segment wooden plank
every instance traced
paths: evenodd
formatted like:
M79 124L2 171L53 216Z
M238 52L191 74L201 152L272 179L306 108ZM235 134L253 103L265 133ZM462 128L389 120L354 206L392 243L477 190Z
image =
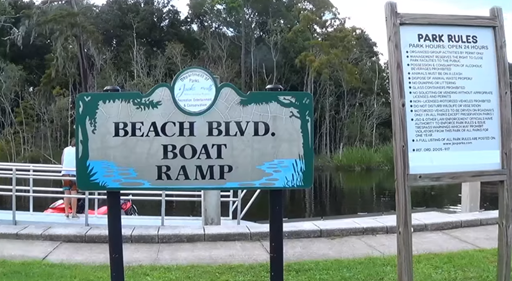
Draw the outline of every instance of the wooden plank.
M408 187L407 177L409 170L406 129L405 98L403 70L402 55L400 37L400 28L396 3L391 2L387 2L385 6L385 13L388 39L389 67L391 98L392 124L395 173L396 202L397 220L397 264L398 281L413 281L412 246L412 225L410 191Z
M398 15L399 23L402 24L414 24L437 25L450 25L473 26L482 26L493 27L498 26L498 22L495 17L483 16L459 15L449 15L427 14L417 14L403 13Z
M496 170L492 171L478 171L470 172L448 173L419 174L410 174L408 177L409 182L409 186L420 186L437 185L458 183L467 182L483 182L498 181L502 181L507 180L508 170Z
M499 208L498 231L498 281L510 281L511 275L511 253L512 249L511 238L511 208L512 198L511 181L512 165L511 161L512 151L512 125L510 89L509 79L508 62L506 50L506 44L503 13L501 8L497 7L493 7L490 11L490 16L495 17L499 24L494 30L496 45L497 67L499 79L500 104L501 126L501 135L502 157L503 168L508 171L508 177L499 188Z

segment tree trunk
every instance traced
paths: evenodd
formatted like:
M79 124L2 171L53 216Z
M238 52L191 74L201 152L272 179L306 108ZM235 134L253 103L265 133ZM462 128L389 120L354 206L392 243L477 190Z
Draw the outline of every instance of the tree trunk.
M246 1L242 0L242 5L243 9L242 14L242 28L241 35L242 33L241 52L241 88L242 92L246 93L246 67L245 63L246 55L246 24L247 26L246 19L245 9L246 7Z
M78 49L78 57L80 70L81 84L81 88L82 92L88 92L88 74L85 56L85 52L83 44L83 40L82 38L81 31L79 31L79 33L76 37L76 41ZM75 11L78 11L75 0L71 0L70 2L72 6Z

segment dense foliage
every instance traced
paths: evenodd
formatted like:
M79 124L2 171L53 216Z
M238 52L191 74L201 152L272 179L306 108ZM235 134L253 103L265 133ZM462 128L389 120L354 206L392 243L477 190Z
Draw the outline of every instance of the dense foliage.
M345 18L340 18L336 8L329 0L190 0L188 15L182 15L169 0L109 0L100 6L81 0L44 0L37 3L20 0L3 0L0 4L0 161L13 161L46 162L58 160L62 149L74 133L74 97L81 92L102 90L106 85L117 85L126 90L146 91L159 82L170 82L179 70L192 65L208 68L218 75L222 81L229 81L244 91L263 90L267 84L281 84L288 90L304 90L313 93L315 101L315 153L329 156L340 151L344 146L362 146L375 147L389 142L391 138L390 108L385 65L380 61L375 42L360 28L347 25Z

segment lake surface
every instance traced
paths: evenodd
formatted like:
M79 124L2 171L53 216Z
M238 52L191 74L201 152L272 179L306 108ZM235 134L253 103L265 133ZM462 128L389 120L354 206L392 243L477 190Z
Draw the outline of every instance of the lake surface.
M388 171L376 171L372 172L319 172L315 173L314 187L306 190L293 190L285 191L285 217L289 219L312 219L342 217L368 214L377 215L394 212L395 206L394 175ZM417 210L428 209L445 209L459 205L461 189L460 184L439 186L415 187L411 189L411 199L413 208ZM166 206L166 216L201 216L201 202L167 201ZM268 221L268 192L263 190L243 218L250 221ZM481 204L481 209L490 210L498 210L498 190L497 185L490 183L482 183ZM141 215L160 215L161 207L160 201L149 201L133 200ZM34 198L34 211L43 211L52 203L60 198ZM0 195L0 210L11 210L11 195ZM29 211L29 197L18 197L17 202L17 209ZM60 187L59 181L35 181L35 186L42 187L47 186ZM248 191L243 200L243 206L245 207L255 191ZM222 216L228 216L228 202L222 202ZM18 186L28 186L28 180L18 181ZM11 182L4 179L1 185L10 186ZM99 206L106 205L106 200L99 200ZM90 208L94 208L94 201L90 200ZM237 216L234 210L233 217ZM157 197L162 195L151 195ZM138 194L133 196L143 196ZM62 193L52 192L58 194Z

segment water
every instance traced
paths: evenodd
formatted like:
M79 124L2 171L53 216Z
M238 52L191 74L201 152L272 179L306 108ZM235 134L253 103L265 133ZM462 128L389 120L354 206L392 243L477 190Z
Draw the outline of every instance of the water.
M395 211L395 198L393 174L385 171L377 172L362 172L358 173L350 172L339 173L329 172L317 172L315 175L314 188L305 190L291 190L285 191L285 216L289 219L314 219L328 217L354 216L360 214L383 214ZM411 193L412 206L416 209L442 209L460 204L460 184L455 185L416 187L412 188ZM201 202L178 202L166 201L166 216L201 216ZM251 221L268 221L268 192L262 191L243 219ZM490 210L498 210L498 192L497 185L492 183L482 183L481 204L481 209ZM141 215L160 215L161 208L160 201L143 201L133 200ZM42 211L59 198L34 198L34 211ZM11 195L0 195L0 209L11 210ZM18 210L29 210L29 197L18 197L17 202ZM39 187L46 186L60 187L59 181L36 181L34 185ZM247 204L255 191L248 191L243 200L243 207ZM222 204L222 216L228 216L228 204L227 202ZM20 181L18 185L28 186L28 180ZM99 200L99 206L105 205L107 200ZM5 181L0 184L10 186L10 181ZM94 201L90 200L90 208L94 208ZM232 213L236 217L236 210ZM159 195L152 195L156 197L162 197ZM145 196L139 194L135 196Z

